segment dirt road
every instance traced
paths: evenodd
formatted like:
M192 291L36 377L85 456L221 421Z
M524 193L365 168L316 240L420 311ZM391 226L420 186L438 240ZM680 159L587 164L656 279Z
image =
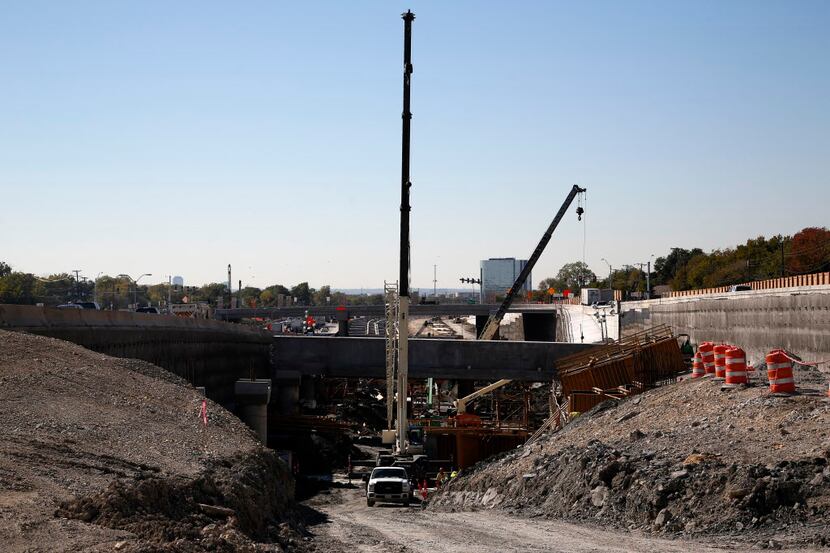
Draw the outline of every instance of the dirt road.
M547 520L520 518L493 511L444 513L423 512L418 506L407 508L391 505L367 507L360 489L335 489L329 494L321 494L307 504L321 513L327 519L310 528L316 550L337 553L469 553L473 551L480 553L527 552L595 553L599 552L624 553L659 551L669 553L706 553L751 551L722 540L717 546L698 542L656 539L631 533L617 532ZM805 549L790 552L819 551Z

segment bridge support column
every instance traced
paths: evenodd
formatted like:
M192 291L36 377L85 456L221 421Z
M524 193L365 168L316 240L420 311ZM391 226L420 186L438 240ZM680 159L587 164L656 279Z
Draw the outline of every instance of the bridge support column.
M300 403L304 408L315 409L316 407L316 389L317 379L314 377L306 375L302 375L300 380L299 389Z
M522 315L525 341L539 341L556 342L556 317L555 313L523 313Z
M267 444L268 405L271 395L271 379L246 379L235 382L235 395L240 417L246 424L256 432L263 444Z
M348 328L349 316L348 311L341 311L337 310L335 318L339 325L337 336L349 336Z
M273 375L276 396L274 410L278 415L293 415L299 412L301 384L301 376L299 371L275 371Z

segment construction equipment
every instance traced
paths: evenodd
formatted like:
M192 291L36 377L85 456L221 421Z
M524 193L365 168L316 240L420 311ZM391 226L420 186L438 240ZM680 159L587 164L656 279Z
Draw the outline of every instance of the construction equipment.
M586 188L581 188L574 184L562 205L510 289L496 312L490 316L479 337L480 340L491 340L496 337L500 324L522 286L549 242L555 230L576 196L585 192ZM476 398L509 384L511 379L503 379L456 400L457 414L464 414L468 403ZM580 221L584 210L581 206L576 210Z
M578 185L574 185L551 223L512 286L508 291L503 301L496 312L490 316L479 337L480 340L493 340L498 331L500 324L519 291L546 247L559 223L574 199L577 195L585 192L586 188L580 188ZM577 212L580 219L584 211L580 206Z
M397 433L396 450L398 454L406 455L408 417L407 410L408 382L408 338L409 284L410 244L409 240L410 196L411 183L410 178L410 125L412 115L410 109L410 82L413 69L411 61L411 30L415 15L409 10L401 16L404 21L404 61L403 84L402 143L400 226L400 242L398 310L398 323L397 402Z

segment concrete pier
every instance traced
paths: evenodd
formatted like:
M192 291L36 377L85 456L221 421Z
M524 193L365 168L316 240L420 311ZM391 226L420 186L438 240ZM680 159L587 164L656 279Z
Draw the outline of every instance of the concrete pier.
M245 379L236 381L234 389L239 416L248 426L256 432L263 444L267 444L268 428L268 406L271 396L271 379Z

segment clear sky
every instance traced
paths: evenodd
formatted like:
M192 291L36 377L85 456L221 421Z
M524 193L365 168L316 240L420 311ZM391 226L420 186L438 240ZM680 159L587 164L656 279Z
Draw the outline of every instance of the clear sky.
M577 222L573 211L565 218L534 273L534 283L582 256L597 273L606 274L603 256L615 266L645 261L676 246L710 249L735 245L750 237L830 225L830 1L523 2L445 1L376 2L62 1L19 0L0 7L0 260L37 274L81 269L85 275L153 272L150 282L181 274L188 285L225 280L227 263L234 265L234 280L260 287L274 283L378 288L397 277L403 10L413 9L412 260L412 286L432 287L433 264L438 264L438 287L456 286L458 277L477 275L480 258L529 255L574 182L588 188L586 225Z

